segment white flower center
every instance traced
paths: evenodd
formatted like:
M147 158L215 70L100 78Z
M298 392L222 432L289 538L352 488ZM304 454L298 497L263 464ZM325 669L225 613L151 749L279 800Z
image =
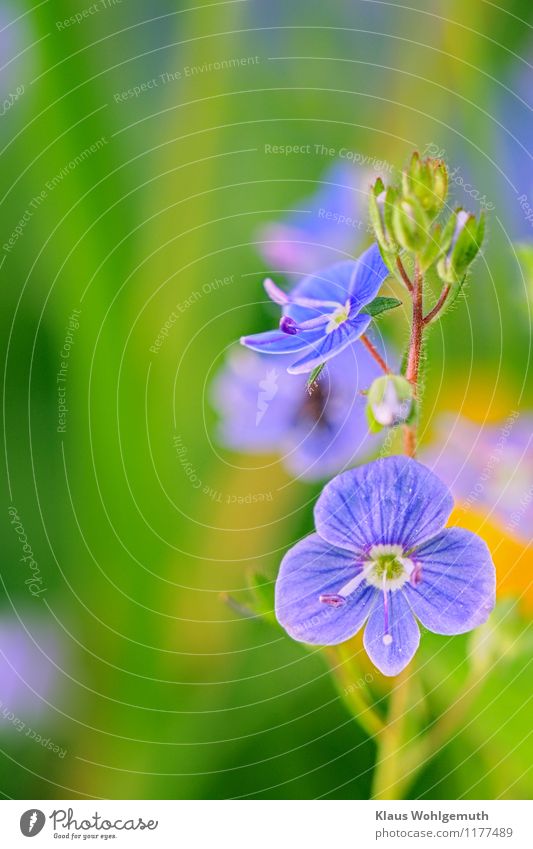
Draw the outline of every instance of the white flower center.
M370 559L364 563L364 569L369 571L365 574L366 582L383 591L389 590L393 591L402 587L411 577L415 569L415 565L412 560L403 556L403 548L398 545L374 545L370 551Z
M328 323L326 326L326 333L330 333L346 321L348 320L350 311L350 300L348 299L345 304L340 306L334 310L334 312L330 315Z

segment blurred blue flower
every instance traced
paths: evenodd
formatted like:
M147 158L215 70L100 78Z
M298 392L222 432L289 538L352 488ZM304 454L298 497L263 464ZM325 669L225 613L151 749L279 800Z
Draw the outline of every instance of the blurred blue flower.
M446 483L463 510L476 509L488 514L492 521L501 526L505 531L529 544L533 522L533 418L532 414L520 416L516 411L500 424L482 426L466 419L444 414L437 420L433 444L423 453L423 459Z
M505 204L504 214L499 214L512 238L521 238L531 237L533 228L533 162L531 154L531 111L533 107L531 61L533 54L533 41L530 39L522 48L522 60L512 64L512 74L503 79L503 91L495 110L498 121L494 129L494 137L496 145L496 159L498 167L496 171L497 195Z
M373 663L385 675L397 675L410 661L418 648L420 635L415 616L429 631L448 635L466 632L485 622L495 603L495 572L489 551L483 540L471 532L460 528L443 528L454 505L447 487L427 468L407 457L389 457L343 473L326 485L315 507L316 533L299 542L283 558L276 586L276 614L280 623L294 639L311 644L332 645L348 640L366 623L364 646Z
M321 364L328 361L354 342L366 331L372 319L363 310L376 296L389 272L382 260L378 247L375 243L356 260L339 263L321 271L303 278L290 293L283 292L272 280L267 279L264 284L268 296L282 308L283 313L278 330L242 337L240 341L245 346L262 353L275 354L305 354L302 358L292 362L287 369L290 374L308 373Z
M3 115L9 108L10 101L9 94L17 96L24 88L24 82L28 80L33 72L35 63L35 58L32 51L27 49L35 40L35 35L31 28L31 16L21 15L15 3L0 2L0 107Z
M293 212L282 221L270 223L260 228L258 234L260 251L270 267L287 273L306 274L327 266L339 259L339 255L352 256L365 232L367 216L366 207L370 177L366 170L358 172L354 166L344 162L338 162L329 168L315 193L302 201Z
M329 477L364 456L379 443L369 432L364 411L365 401L358 391L368 388L380 369L361 347L361 351L347 349L325 367L311 389L306 388L307 381L304 375L290 376L285 369L291 358L281 357L274 364L270 358L250 351L235 350L213 384L213 403L222 415L219 431L220 442L235 450L257 453L273 452L282 456L285 467L294 475L311 480Z
M34 623L25 630L23 625L17 618L4 616L0 621L0 724L14 721L11 714L18 720L24 720L47 711L46 701L55 688L58 671L55 664L59 662L59 648L51 632L41 624Z

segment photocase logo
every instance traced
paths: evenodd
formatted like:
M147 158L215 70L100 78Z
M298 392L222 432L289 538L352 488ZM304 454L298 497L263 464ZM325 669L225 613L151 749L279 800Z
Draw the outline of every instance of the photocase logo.
M37 809L31 809L22 814L20 821L20 828L23 835L27 837L33 837L40 833L44 826L46 821L45 813Z

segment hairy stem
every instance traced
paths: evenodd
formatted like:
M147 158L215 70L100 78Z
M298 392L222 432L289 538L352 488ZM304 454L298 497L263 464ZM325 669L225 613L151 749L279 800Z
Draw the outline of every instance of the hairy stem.
M360 338L362 342L376 362L377 362L380 367L386 374L390 373L390 369L388 367L386 363L370 340L364 333Z
M411 294L413 290L413 285L407 273L400 257L398 256L396 260L396 264L401 277L408 290Z
M448 283L442 290L438 300L434 307L424 316L423 321L424 325L429 324L438 314L444 305L450 291L451 287Z
M423 308L423 280L416 262L412 294L412 321L410 342L406 373L407 378L413 386L415 400L418 392L418 382L424 325ZM404 436L405 453L410 457L414 457L416 453L416 425L405 425Z

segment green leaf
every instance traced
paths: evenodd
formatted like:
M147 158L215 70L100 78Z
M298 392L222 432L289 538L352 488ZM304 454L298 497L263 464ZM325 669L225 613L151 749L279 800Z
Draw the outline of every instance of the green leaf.
M452 290L443 308L439 314L439 318L454 304L460 294L463 290L467 278L467 274L465 273L462 279Z
M384 312L395 308L401 305L403 302L395 298L385 297L377 297L366 306L361 312L368 314L374 317Z
M533 294L533 245L521 243L514 246L518 257L523 273L530 297L530 308L531 306L531 298Z
M274 612L275 607L274 594L275 581L258 572L254 572L249 576L248 581L254 597L254 602L253 606L257 614L266 620L273 624L278 624Z
M410 349L408 345L402 356L400 368L400 374L405 375L406 373L407 368Z
M324 362L313 369L308 378L306 386L307 390L311 390L314 384L325 366Z

